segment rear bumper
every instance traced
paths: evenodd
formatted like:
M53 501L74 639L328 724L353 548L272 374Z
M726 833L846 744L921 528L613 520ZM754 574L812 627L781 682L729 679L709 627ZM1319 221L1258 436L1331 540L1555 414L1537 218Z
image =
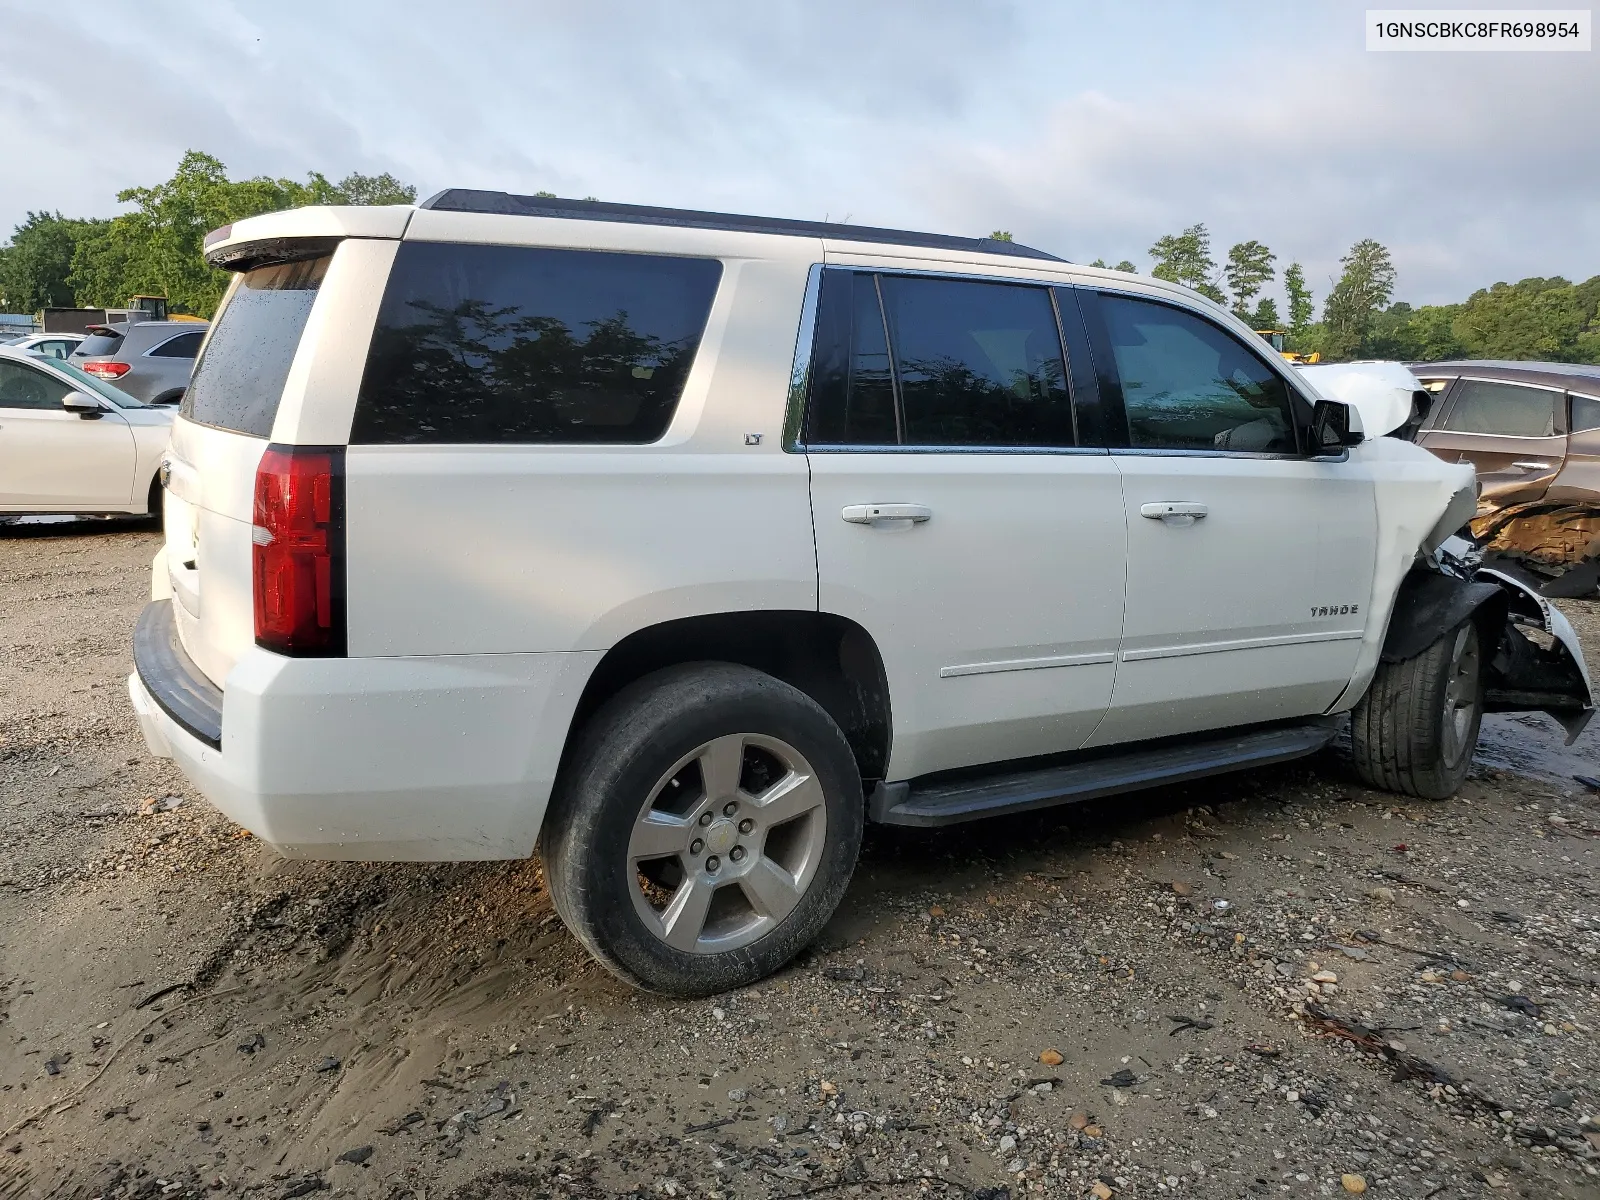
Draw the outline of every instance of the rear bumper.
M532 853L577 700L600 653L461 655L422 658L290 659L254 647L241 656L219 692L160 630L169 601L155 601L141 618L129 695L151 753L172 758L198 790L224 813L287 856L324 859L437 861L526 857ZM215 743L209 739L209 694L215 694Z

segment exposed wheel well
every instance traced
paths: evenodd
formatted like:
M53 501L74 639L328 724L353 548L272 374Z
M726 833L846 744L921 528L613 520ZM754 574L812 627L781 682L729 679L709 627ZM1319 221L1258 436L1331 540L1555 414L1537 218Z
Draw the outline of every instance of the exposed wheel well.
M764 611L716 614L669 621L631 634L607 652L589 679L577 708L568 740L602 704L630 682L658 669L684 662L715 661L738 663L766 672L811 696L838 723L851 747L864 780L881 780L888 762L892 731L889 693L881 656L871 636L861 626L838 616L805 611Z
M159 518L163 515L164 493L159 472L152 477L147 497L147 512L150 516Z

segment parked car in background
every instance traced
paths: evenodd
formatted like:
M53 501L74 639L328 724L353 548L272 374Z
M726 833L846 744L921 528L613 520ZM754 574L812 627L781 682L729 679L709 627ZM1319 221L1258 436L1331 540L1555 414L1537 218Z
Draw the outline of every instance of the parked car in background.
M190 320L178 321L145 321L132 324L118 323L92 326L82 343L71 354L72 363L142 401L156 405L177 405L184 395L209 324Z
M84 335L72 334L52 334L44 333L17 338L2 343L18 350L29 351L49 358L60 359L67 359L84 339Z
M1545 709L1577 736L1593 710L1582 653L1562 614L1477 565L1458 531L1475 507L1472 473L1387 434L1410 420L1417 388L1410 376L1332 400L1224 309L1162 280L1073 265L1012 242L471 191L445 191L420 207L310 208L243 220L206 238L207 261L237 274L172 432L165 538L135 637L129 696L148 741L227 814L288 855L307 858L449 860L525 857L539 844L555 909L600 961L633 984L682 995L736 988L780 967L816 934L845 893L865 824L947 825L1293 758L1325 746L1349 714L1354 768L1367 783L1415 796L1448 796L1467 774L1483 711Z
M1413 365L1412 370L1436 399L1418 435L1417 442L1446 461L1472 463L1482 489L1473 532L1490 554L1501 554L1552 580L1578 565L1584 569L1545 588L1546 595L1590 594L1600 580L1600 365L1537 362L1463 361Z
M69 363L10 347L0 347L0 516L52 513L107 514L159 514L163 493L157 476L161 458L168 444L174 411L151 407Z

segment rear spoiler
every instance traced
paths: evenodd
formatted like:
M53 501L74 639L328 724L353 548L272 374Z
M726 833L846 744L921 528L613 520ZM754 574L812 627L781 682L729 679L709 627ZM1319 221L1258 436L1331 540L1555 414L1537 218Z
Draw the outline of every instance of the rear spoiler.
M242 219L212 231L204 239L203 254L210 266L237 272L264 265L301 260L327 254L346 238L401 239L415 209L409 205L377 205L373 206L312 206Z

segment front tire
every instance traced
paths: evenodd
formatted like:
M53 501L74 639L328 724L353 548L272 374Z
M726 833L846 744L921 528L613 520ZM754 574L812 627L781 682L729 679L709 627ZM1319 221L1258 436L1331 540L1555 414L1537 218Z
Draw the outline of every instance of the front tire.
M749 984L782 967L818 934L843 897L859 852L863 821L862 789L855 759L839 727L811 697L764 673L733 664L697 663L664 669L627 686L588 721L565 763L540 840L547 882L558 914L594 957L623 980L647 990L678 996L705 995Z
M1477 740L1483 711L1483 658L1480 634L1475 622L1469 620L1445 633L1418 656L1396 663L1381 663L1367 692L1352 712L1352 748L1356 771L1367 785L1422 798L1441 799L1456 793L1466 776Z

